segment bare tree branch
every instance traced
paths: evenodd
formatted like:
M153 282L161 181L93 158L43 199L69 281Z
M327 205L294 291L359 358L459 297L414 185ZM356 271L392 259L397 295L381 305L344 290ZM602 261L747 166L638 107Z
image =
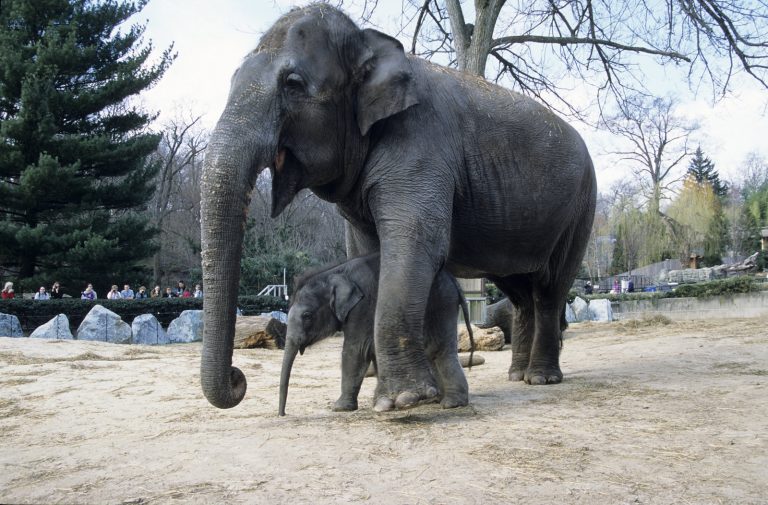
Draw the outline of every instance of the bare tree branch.
M492 41L494 47L523 43L537 43L546 44L569 45L589 44L589 45L609 47L622 50L668 57L676 60L680 60L690 62L690 58L678 52L659 50L647 47L628 45L608 40L594 38L574 37L559 37L528 35L519 35L517 36L508 36L499 38Z

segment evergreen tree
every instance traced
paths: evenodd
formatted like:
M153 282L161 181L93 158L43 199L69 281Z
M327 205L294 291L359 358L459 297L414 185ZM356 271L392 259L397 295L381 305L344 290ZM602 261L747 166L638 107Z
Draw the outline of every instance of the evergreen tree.
M704 156L700 146L696 150L688 168L687 173L694 178L697 183L707 183L711 185L716 195L722 199L728 194L728 184L721 181L718 173L713 162Z
M153 230L138 212L152 195L151 181L157 169L145 160L156 148L161 137L146 131L154 117L130 104L130 98L157 82L174 59L169 47L155 64L148 63L153 45L142 45L143 25L124 26L125 21L144 7L147 1L131 2L83 0L1 0L0 5L0 267L21 280L25 289L60 279L75 295L87 281L103 290L107 284L138 281L139 262L154 252Z

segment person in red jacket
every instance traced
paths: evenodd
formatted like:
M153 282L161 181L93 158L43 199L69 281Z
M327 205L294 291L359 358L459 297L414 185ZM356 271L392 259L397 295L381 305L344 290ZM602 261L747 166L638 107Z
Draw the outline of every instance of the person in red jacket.
M15 293L13 289L13 283L11 282L6 282L2 291L0 295L3 299L12 299L15 297Z

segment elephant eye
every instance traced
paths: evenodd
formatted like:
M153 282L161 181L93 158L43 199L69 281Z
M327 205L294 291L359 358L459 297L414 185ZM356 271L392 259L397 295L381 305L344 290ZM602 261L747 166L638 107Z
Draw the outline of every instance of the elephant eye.
M285 84L288 89L297 92L304 92L306 89L306 84L303 78L298 74L293 72L288 74L285 78Z
M302 316L302 320L307 321L312 319L312 313L310 312L303 312L301 318Z

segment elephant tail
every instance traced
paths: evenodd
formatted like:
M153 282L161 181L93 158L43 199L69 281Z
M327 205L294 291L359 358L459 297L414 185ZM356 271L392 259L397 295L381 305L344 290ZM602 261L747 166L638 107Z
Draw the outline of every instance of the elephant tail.
M455 277L451 276L455 287L459 296L459 301L462 311L463 316L467 329L470 342L470 356L469 358L468 369L471 369L473 362L473 357L475 349L475 342L472 327L470 320L469 310L466 298L462 289Z

